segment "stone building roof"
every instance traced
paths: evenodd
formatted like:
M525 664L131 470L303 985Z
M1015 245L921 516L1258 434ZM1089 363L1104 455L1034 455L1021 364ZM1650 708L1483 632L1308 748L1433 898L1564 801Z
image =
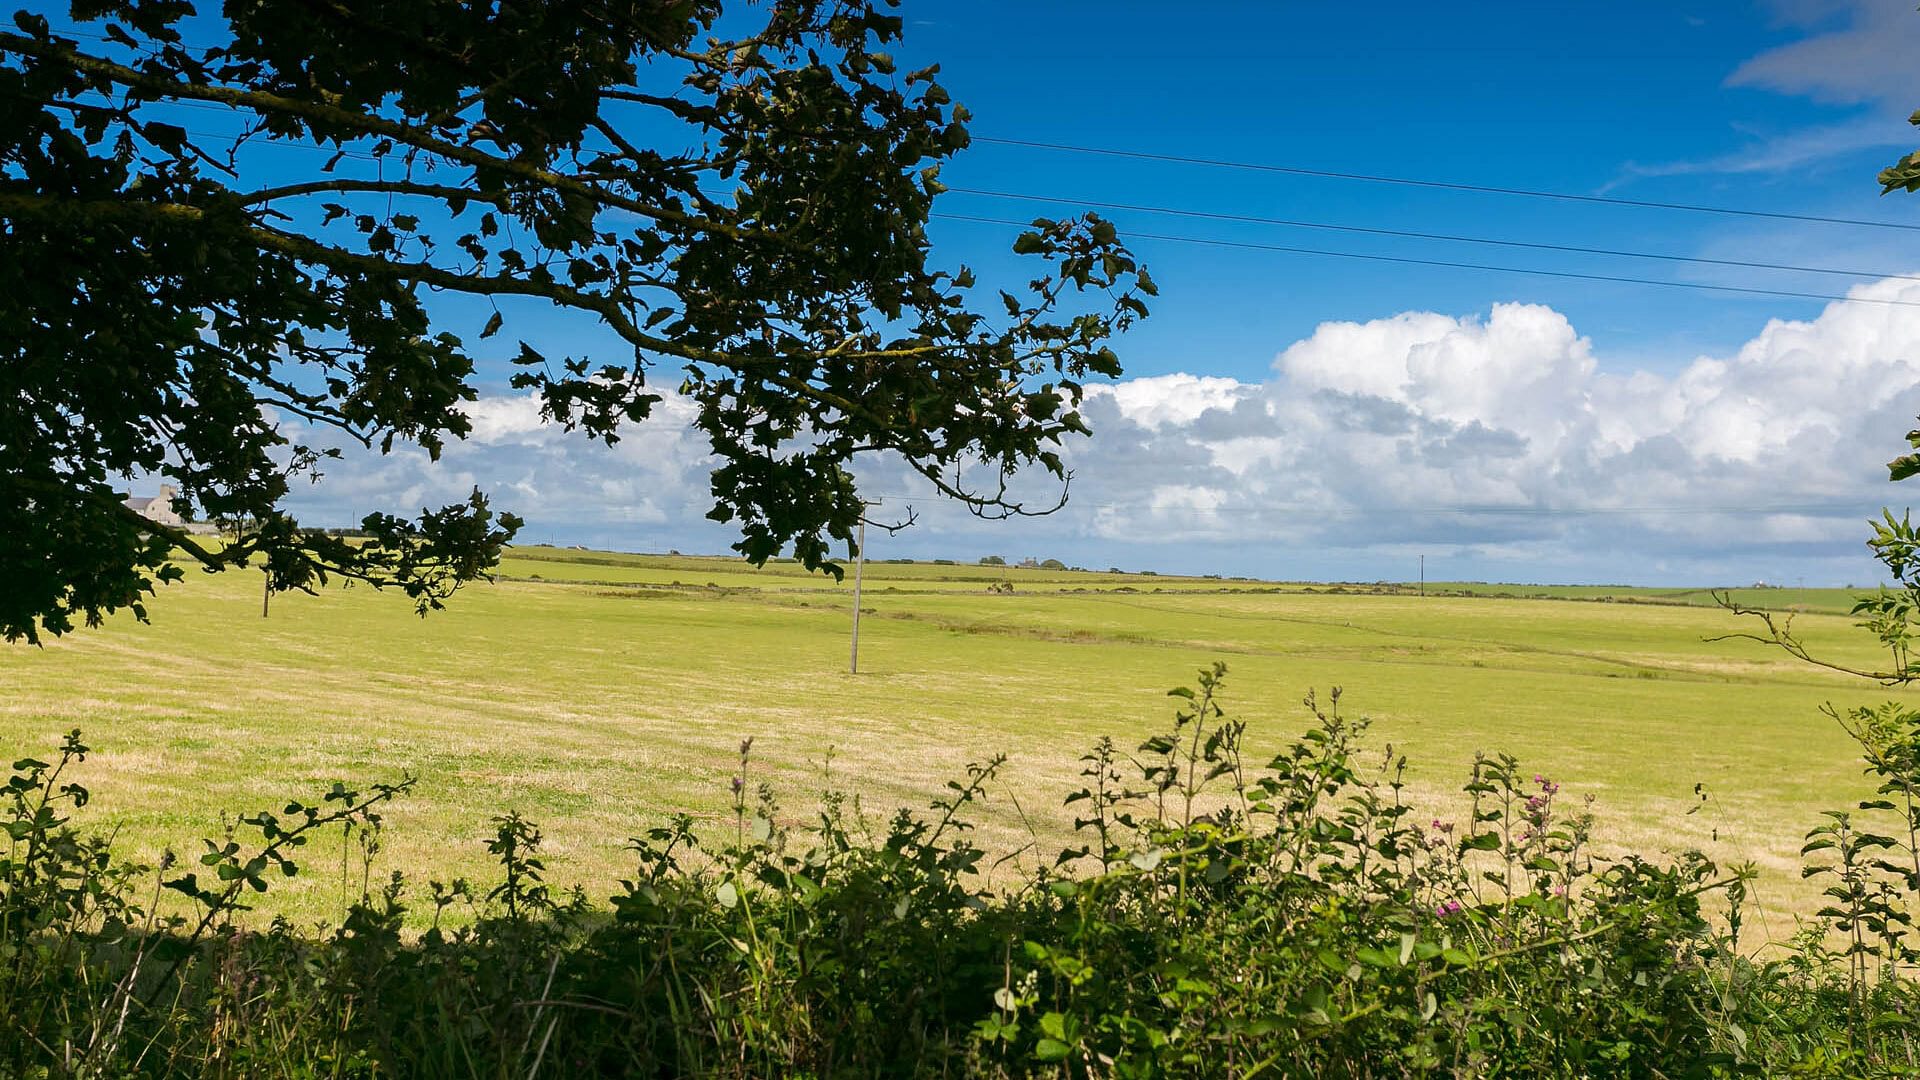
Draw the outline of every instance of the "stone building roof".
M130 494L123 498L123 504L130 509L156 522L177 527L184 524L183 519L173 510L172 503L177 491L171 486L162 484L156 496L137 496Z

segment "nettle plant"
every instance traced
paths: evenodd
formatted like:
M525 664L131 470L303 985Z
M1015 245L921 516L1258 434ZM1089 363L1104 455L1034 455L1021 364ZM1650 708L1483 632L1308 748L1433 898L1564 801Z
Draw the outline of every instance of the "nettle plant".
M189 1016L178 1007L187 998L206 1006L204 1030L213 1031L231 1003L233 971L210 961L215 943L239 940L235 918L250 909L248 897L267 892L274 877L291 878L300 871L294 855L338 825L344 842L357 836L369 861L376 850L383 805L412 787L412 778L359 791L336 782L315 806L295 801L230 821L222 836L201 840L202 854L187 864L169 850L155 867L116 858L110 839L75 831L71 818L91 801L89 790L68 776L91 752L76 729L65 738L54 763L28 757L15 761L0 797L0 968L0 1075L93 1076L139 1071L160 1044L160 1034ZM174 1072L176 1056L163 1051L152 1063L156 1071Z
M1478 757L1466 788L1467 820L1418 822L1404 795L1406 759L1389 748L1376 757L1362 750L1366 722L1342 715L1339 694L1305 699L1314 726L1259 768L1244 760L1245 723L1227 717L1219 703L1225 667L1217 664L1185 690L1171 729L1147 740L1133 759L1104 742L1086 759L1088 784L1068 801L1087 808L1076 824L1090 842L1062 853L1062 863L1092 872L1035 884L1027 901L1046 913L1027 925L1042 930L1011 946L995 1010L974 1028L984 1050L1010 1073L1023 1061L1050 1062L1084 1075L1378 1075L1433 1071L1644 1075L1673 1061L1733 1061L1699 1002L1728 944L1701 914L1701 897L1740 886L1697 854L1663 867L1632 857L1606 862L1590 851L1591 814L1561 809L1558 785L1504 757Z

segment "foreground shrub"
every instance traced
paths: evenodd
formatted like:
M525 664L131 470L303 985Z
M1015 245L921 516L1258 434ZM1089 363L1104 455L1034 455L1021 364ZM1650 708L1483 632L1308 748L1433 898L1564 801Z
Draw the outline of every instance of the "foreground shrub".
M993 792L1002 761L974 766L929 808L873 826L849 795L825 792L809 825L786 826L772 791L750 782L751 740L742 744L732 827L704 836L683 816L630 841L636 868L606 906L548 889L537 827L513 814L494 821L498 883L372 881L383 804L412 784L346 789L245 819L186 866L132 867L69 822L87 796L68 776L87 754L76 733L55 762L19 761L6 788L7 857L0 864L0 1068L9 1076L1065 1075L1094 1077L1499 1075L1676 1076L1905 1074L1913 1066L1901 899L1869 883L1878 846L1837 817L1827 833L1843 938L1813 932L1780 960L1746 960L1739 937L1748 870L1723 874L1697 853L1662 861L1595 854L1587 805L1566 806L1557 784L1502 756L1475 761L1461 821L1418 820L1402 797L1403 757L1363 748L1365 724L1310 696L1311 728L1264 766L1243 760L1244 725L1221 709L1222 666L1180 690L1173 724L1129 754L1105 740L1084 758L1084 786L1067 796L1080 841L1010 889L987 890L987 854L969 839L971 812ZM328 936L235 920L321 829L358 838L360 899ZM191 914L157 915L162 894L183 897ZM402 932L413 911L431 923L423 934Z

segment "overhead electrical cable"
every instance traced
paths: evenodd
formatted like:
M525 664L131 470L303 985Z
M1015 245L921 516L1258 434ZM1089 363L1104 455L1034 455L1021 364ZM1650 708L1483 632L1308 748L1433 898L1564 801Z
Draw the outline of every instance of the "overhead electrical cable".
M1822 301L1920 307L1920 301L1830 294L1599 274L1354 252L1286 245L1153 233L1130 230L1124 235L1130 240L1144 240L1250 250L1258 250L1323 257L1582 280L1675 288L1722 293L1818 300ZM930 216L941 219L991 224L1025 229L1032 227L1030 222L981 216L936 212Z
M1415 239L1737 268L1830 275L1876 280L1920 280L1920 274L1912 274L1722 259L1455 234L1443 234L1236 214L950 186L953 193L1015 200L1085 206L1202 219ZM1727 293L1851 303L1869 303L1897 306L1920 306L1920 302L1773 289L1495 265L1141 232L1130 230L1123 235L1131 238L1383 262ZM1027 228L1030 222L936 211L935 218ZM268 141L265 145L335 153L317 145ZM372 156L346 151L344 156L374 160ZM204 137L219 137L207 132L193 132Z
M1268 218L957 187L947 189L956 193L1030 201L1072 204L1185 217L1518 248L1790 272L1800 272L1877 279L1920 280L1920 275L1763 263L1467 236ZM1320 257L1669 288L1730 294L1893 306L1920 306L1918 301L1738 286L1400 256L1126 230L1126 239L1264 251ZM935 211L932 218L1030 229L1032 222ZM332 150L322 146L269 139L256 145L319 152L377 161L372 155ZM200 137L239 137L198 131L188 132Z
M1920 231L1920 224L1845 218L1811 214L1627 198L1373 174L1213 158L973 135L973 142L1140 160L1201 165L1211 167L1372 183L1616 206L1874 228Z
M1198 219L1399 238L1745 269L1816 274L1878 280L1920 280L1920 275L1692 256L1460 234L1451 234L1116 202L949 185L948 191L972 196L1070 205ZM1691 290L1727 294L1894 306L1920 306L1918 301L1682 281L1402 256L1128 230L1124 235L1134 239L1344 259ZM380 160L368 153L268 138L252 145L310 151L357 159ZM1027 228L1030 222L936 211L932 218ZM241 138L243 133L188 132L204 138ZM1847 224L1873 223L1791 216ZM1694 208L1735 213L1725 208ZM1056 147L1101 152L1091 148Z
M1920 223L1890 222L1793 212L1664 201L1471 183L1209 157L971 134L971 142L1060 152L1349 181L1645 209L1758 218L1857 227L1920 231ZM120 44L115 38L74 28L55 29L54 34Z
M949 185L948 190L957 193L1010 200L1051 203L1228 222L1449 242L1751 269L1772 270L1862 278L1920 280L1920 274L1860 270L1690 256L1544 242L1527 241L1458 234L1435 233L1297 219L1289 219L1087 199L1073 197L1042 195Z
M1060 204L1196 219L1421 240L1726 267L1849 277L1870 280L1898 279L1920 281L1920 274L1726 259L1459 234L1435 233L1339 223L1200 210L948 185L952 193L1019 201ZM371 154L304 143L269 140L253 144L310 151L369 161L381 160ZM218 133L193 130L188 133L203 138L240 138L242 133Z

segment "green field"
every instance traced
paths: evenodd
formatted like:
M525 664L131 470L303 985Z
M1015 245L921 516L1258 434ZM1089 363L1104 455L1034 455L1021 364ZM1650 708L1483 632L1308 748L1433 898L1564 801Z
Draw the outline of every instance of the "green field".
M331 781L419 776L418 790L392 810L382 866L444 877L484 875L489 816L515 808L546 827L553 878L601 898L629 868L622 842L677 809L724 818L739 740L754 736L753 780L771 780L789 817L805 816L823 783L858 791L870 815L925 802L972 760L1011 755L983 837L1010 852L1036 831L1042 844L1015 862L1048 861L1069 826L1059 798L1074 786L1078 755L1103 734L1132 746L1168 715L1166 691L1215 658L1229 663L1229 711L1250 721L1254 749L1267 750L1304 726L1299 700L1308 689L1344 686L1346 711L1373 717L1375 741L1411 755L1415 796L1438 817L1458 812L1452 792L1478 750L1505 751L1594 799L1606 846L1662 851L1697 845L1726 860L1759 862L1771 933L1784 933L1812 896L1797 874L1800 833L1865 790L1853 751L1818 706L1879 701L1889 692L1799 664L1749 641L1706 642L1740 626L1696 591L1561 589L1429 583L1425 597L1404 586L1331 586L956 565L873 563L866 567L861 674L846 673L851 587L780 563L758 572L735 560L518 548L503 562L499 584L470 588L423 621L403 598L362 589L277 597L262 620L258 575L189 576L154 601L150 626L122 617L47 645L0 649L0 750L45 756L65 729L79 725L97 751L81 776L95 789L94 815L149 858L168 845L190 852L228 816L315 794ZM1741 599L1804 609L1795 627L1839 659L1871 663L1870 645L1843 615L1851 600L1842 590L1754 590ZM276 888L267 907L308 920L338 914L338 870Z

